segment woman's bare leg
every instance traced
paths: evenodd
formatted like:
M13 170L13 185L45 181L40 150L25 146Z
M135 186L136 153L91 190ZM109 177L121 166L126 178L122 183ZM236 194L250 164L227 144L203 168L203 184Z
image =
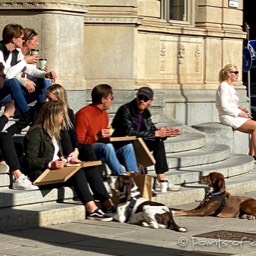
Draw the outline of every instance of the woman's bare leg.
M248 120L241 126L237 129L239 131L250 134L249 147L249 155L254 156L256 156L256 121L252 120Z

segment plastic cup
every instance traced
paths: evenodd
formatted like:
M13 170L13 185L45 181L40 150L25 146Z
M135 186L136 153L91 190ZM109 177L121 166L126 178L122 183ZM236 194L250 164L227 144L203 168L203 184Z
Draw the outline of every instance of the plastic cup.
M43 58L42 57L39 61L39 66L41 70L45 70L47 62L47 59Z
M39 50L37 49L32 49L30 52L31 55L39 55Z

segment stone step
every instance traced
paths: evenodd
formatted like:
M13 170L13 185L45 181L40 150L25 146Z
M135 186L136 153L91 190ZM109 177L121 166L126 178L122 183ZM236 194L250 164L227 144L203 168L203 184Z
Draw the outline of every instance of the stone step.
M230 156L230 151L228 146L227 145L217 144L209 144L202 148L194 150L177 153L166 153L169 168L179 168L193 166L207 164L213 163L225 160L226 159Z
M233 154L227 159L219 162L206 165L188 167L176 169L172 169L166 173L166 177L170 183L179 184L185 184L198 182L200 177L214 171L221 172L226 177L231 177L240 175L250 172L254 167L254 159L250 156L242 154ZM155 176L151 171L149 175Z
M177 152L188 151L201 148L205 146L206 144L206 137L204 134L196 133L184 133L179 136L171 138L166 139L165 141L165 145L166 153L173 153Z
M69 201L61 203L50 202L38 204L20 206L9 208L0 209L0 216L1 214L0 223L0 232L5 232L9 231L39 227L71 222L85 219L85 207L81 203L74 201Z
M79 220L83 220L85 217L85 207L78 201L69 200L60 203L54 202L45 202L34 204L29 204L13 207L0 209L0 232L4 232L21 229L46 226L63 223L66 223ZM181 190L176 192L158 193L156 197L153 197L153 201L156 201L164 203L170 207L188 203L199 202L203 199L205 192L206 186L198 183L188 184L183 186ZM226 185L227 191L235 195L243 194L254 190L256 183L255 177L256 173L256 167L252 171L246 174L226 179ZM24 195L27 194L31 196L37 191L30 191L26 193L23 190L20 194Z
M195 202L199 202L203 199L205 194L206 186L198 183L191 184L187 184L183 185L180 191L173 191L165 193L157 193L157 196L151 200L164 203L170 207L173 205L177 205ZM226 179L226 190L234 195L238 195L246 193L251 191L255 191L256 181L255 177L256 175L256 167L246 174L241 175Z
M1 188L0 191L0 208L19 206L36 204L49 202L53 202L73 199L74 197L74 190L69 187L65 187L56 189L58 188L31 191L17 190L6 188Z

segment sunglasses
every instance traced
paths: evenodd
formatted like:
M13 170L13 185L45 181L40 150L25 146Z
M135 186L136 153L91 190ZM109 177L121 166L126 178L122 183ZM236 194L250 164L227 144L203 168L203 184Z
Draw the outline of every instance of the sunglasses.
M138 100L142 101L141 100L145 102L149 101L150 99L147 97L143 95L139 95L137 96Z
M240 74L239 73L239 71L230 71L230 73L234 73L236 75Z

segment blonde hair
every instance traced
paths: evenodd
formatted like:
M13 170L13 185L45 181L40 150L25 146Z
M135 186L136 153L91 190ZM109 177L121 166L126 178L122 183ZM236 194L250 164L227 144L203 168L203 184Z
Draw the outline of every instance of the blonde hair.
M65 91L64 87L59 84L52 84L47 90L47 92L49 92L55 95L57 99L57 101L62 103L64 107L64 120L63 125L65 129L73 128L73 125L71 121L70 120L68 113L69 106L68 103L66 89Z
M228 76L228 72L235 68L236 70L237 68L237 66L233 64L227 64L224 68L220 70L219 75L219 81L220 83L224 81Z
M58 139L60 138L60 130L62 129L62 125L58 121L58 116L62 111L64 114L64 107L62 103L57 101L50 101L45 103L44 103L39 113L39 115L38 119L32 127L31 129L41 126L49 135L52 139L54 137Z

